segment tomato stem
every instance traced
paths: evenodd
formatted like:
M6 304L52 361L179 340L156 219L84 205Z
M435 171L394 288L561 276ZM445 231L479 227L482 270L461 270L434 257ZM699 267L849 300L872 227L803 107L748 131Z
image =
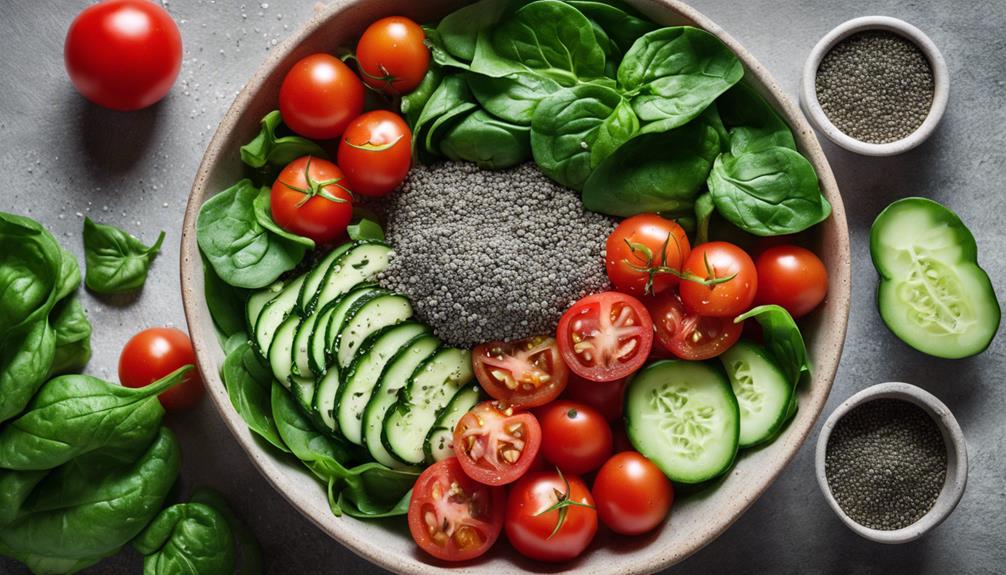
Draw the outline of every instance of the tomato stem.
M666 266L668 248L673 237L678 253L682 252L677 239L669 232L661 250L661 264L656 264L652 250L644 244L630 241L625 239L626 244L630 249L631 253L645 264L639 265L632 262L627 258L623 259L623 263L636 272L646 273L648 277L644 289L644 295L653 295L653 284L657 274L664 273L674 276L684 281L688 281L711 287L731 280L735 277L736 273L724 278L716 278L706 257L706 264L708 276L704 278L688 272L683 272L675 268Z
M359 145L351 143L348 138L344 141L347 145L353 148L361 150L378 152L388 150L394 146L403 138L404 134L399 134L395 139L388 143L382 144L374 144L369 140L364 143Z
M336 178L320 181L316 181L312 179L309 173L311 162L311 158L309 155L304 168L304 177L307 184L307 188L301 188L280 180L278 182L288 189L303 194L305 197L296 204L297 209L301 207L314 197L321 197L335 203L347 203L348 200L337 197L328 192L325 188L334 185L348 193L352 198L352 192L343 185L339 183L343 178Z
M565 492L562 492L557 489L553 489L555 495L557 500L556 503L534 515L536 517L552 511L558 511L558 518L554 528L546 539L550 539L557 534L566 520L569 506L577 506L592 509L596 508L592 505L576 501L570 499L571 487L569 482L557 466L556 470L565 487Z

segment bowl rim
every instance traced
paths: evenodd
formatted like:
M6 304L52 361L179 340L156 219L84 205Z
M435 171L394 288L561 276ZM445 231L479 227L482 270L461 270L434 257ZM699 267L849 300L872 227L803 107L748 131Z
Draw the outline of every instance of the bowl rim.
M703 14L680 0L629 0L629 4L648 14L672 13L715 35L738 56L745 68L777 103L780 112L790 125L802 150L815 167L822 189L832 206L832 232L839 247L834 256L837 267L831 270L827 305L835 306L829 314L830 323L820 326L832 336L822 353L824 360L817 364L809 398L779 443L780 456L764 469L768 478L743 491L725 516L712 521L699 537L672 551L663 551L630 566L633 573L651 573L668 567L688 557L722 534L761 496L794 457L813 429L826 401L836 374L847 331L851 293L851 259L849 235L844 206L836 181L818 140L806 119L766 70L739 42ZM183 307L197 357L211 357L219 344L213 328L203 329L207 316L202 290L202 262L196 241L195 222L202 203L216 192L206 190L208 177L227 152L222 147L264 84L270 72L310 36L368 0L336 0L318 9L309 20L269 54L239 93L218 126L198 168L184 215L180 264ZM476 565L445 566L389 553L376 543L359 538L345 517L333 522L329 510L298 494L286 472L287 465L264 451L232 407L218 373L206 362L198 363L212 401L228 429L262 475L290 504L322 531L357 555L389 571L421 575L433 573L453 574L481 572ZM576 567L576 571L590 571L589 563Z
M917 386L902 382L886 382L873 385L854 394L835 409L827 419L818 437L815 454L815 471L818 484L829 506L850 529L865 539L886 544L897 544L909 542L921 537L944 521L954 510L962 497L966 487L968 471L968 462L966 444L962 429L950 409L934 395ZM827 446L831 433L840 419L858 406L879 399L895 399L909 402L920 407L933 419L940 431L947 450L947 472L941 492L930 510L914 523L897 530L879 530L861 525L847 515L832 494L826 476L825 465Z
M949 71L942 54L934 42L922 30L907 22L890 16L863 16L843 22L822 37L814 47L806 60L802 71L800 93L800 106L814 126L838 146L859 154L871 156L890 156L900 154L915 148L929 138L944 115L949 97ZM881 30L895 33L914 43L926 57L934 74L934 92L931 107L923 123L910 134L902 139L886 143L871 143L856 139L842 132L826 115L818 100L816 90L816 75L822 59L834 46L854 34L873 30Z

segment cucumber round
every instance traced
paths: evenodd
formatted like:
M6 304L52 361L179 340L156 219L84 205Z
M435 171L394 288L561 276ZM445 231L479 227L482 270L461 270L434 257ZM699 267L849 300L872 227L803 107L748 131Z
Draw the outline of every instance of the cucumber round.
M773 439L790 416L790 403L794 390L781 370L770 358L763 347L750 342L742 341L737 343L719 357L723 365L738 403L740 418L739 446L744 449Z
M740 416L738 404L727 378L718 366L694 361L664 360L648 365L634 376L627 389L625 411L628 437L635 448L652 461L673 481L685 484L697 484L714 478L726 472L734 461L739 446Z

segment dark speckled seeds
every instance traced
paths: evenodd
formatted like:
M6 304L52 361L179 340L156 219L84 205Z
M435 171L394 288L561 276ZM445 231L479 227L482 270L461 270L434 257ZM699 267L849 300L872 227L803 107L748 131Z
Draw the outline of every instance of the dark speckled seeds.
M851 519L864 526L881 530L897 530L913 524L932 508L943 486L947 469L946 447L936 423L923 409L909 402L895 399L877 399L858 406L841 418L832 430L826 449L825 473L830 490L841 508Z

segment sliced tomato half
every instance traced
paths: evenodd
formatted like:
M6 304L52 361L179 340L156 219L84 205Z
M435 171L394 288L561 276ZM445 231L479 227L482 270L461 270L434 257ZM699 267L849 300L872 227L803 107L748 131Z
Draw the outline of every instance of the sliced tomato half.
M646 301L654 323L657 339L664 348L679 358L687 360L705 360L718 356L734 345L740 338L744 323L734 323L732 318L700 316L687 310L680 297L674 293L666 293Z
M534 463L541 444L541 428L535 416L528 412L514 413L512 407L501 408L496 402L487 401L478 405L461 418L455 428L453 440L454 451L461 466L468 476L481 483L496 486L508 484L520 478Z
M475 374L480 384L490 396L506 405L525 408L543 405L555 399L567 385L568 370L560 354L555 338L547 336L537 336L513 342L494 341L477 346L472 355Z
M560 319L557 338L561 354L570 370L583 378L597 382L612 381L628 376L640 368L650 353L653 337L653 325L647 310L641 302L632 296L617 292L605 292L587 296L573 304Z

